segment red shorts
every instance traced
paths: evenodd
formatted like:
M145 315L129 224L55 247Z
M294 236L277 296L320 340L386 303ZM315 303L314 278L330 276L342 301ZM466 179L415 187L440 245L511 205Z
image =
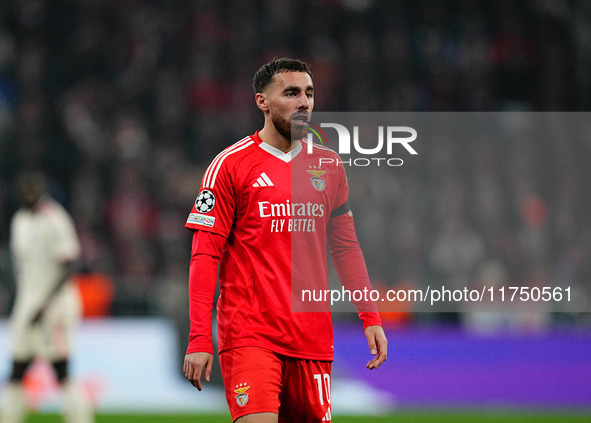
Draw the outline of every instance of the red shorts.
M298 359L275 353L267 349L256 347L242 347L225 351L220 354L220 362L226 393L226 397L233 421L243 416L256 413L269 412L279 414L279 422L331 422L330 389L331 362Z

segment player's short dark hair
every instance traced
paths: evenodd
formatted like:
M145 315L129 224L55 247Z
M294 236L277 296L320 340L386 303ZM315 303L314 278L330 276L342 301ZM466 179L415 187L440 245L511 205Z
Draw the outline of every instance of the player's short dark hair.
M288 58L276 58L261 67L255 74L253 78L253 87L255 94L263 92L271 82L274 75L278 73L289 72L305 72L312 77L312 74L307 64L300 60Z

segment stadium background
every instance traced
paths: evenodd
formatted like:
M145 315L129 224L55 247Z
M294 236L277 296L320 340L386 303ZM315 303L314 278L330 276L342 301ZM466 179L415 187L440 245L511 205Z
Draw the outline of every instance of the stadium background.
M166 368L177 389L187 328L186 287L190 234L182 227L205 167L219 149L260 128L263 119L253 103L250 79L259 66L275 56L301 57L311 65L317 90L316 111L588 111L591 105L591 3L583 0L481 1L374 1L370 0L173 2L129 0L4 0L0 6L0 317L7 318L14 292L7 246L9 220L17 206L13 180L23 169L42 168L51 178L51 193L73 213L82 244L89 317L84 329L109 343L109 333L158 339L167 344L159 361L150 356L145 363ZM352 182L352 202L368 206L355 209L358 233L374 283L387 288L427 277L475 277L485 272L541 280L567 280L584 284L590 280L591 221L586 217L590 204L584 181L591 179L587 161L591 145L564 142L554 150L540 150L536 144L481 144L460 154L454 143L444 146L430 165L438 186L421 197L422 180L408 181L404 190L386 181ZM409 408L470 408L486 414L487 410L586 411L591 407L591 321L588 314L536 310L491 326L484 322L467 322L463 314L396 313L385 315L392 354L383 373L369 376L351 369L362 368L366 357L361 332L349 315L337 314L337 361L335 379L346 398L362 397L368 411L386 412ZM186 397L188 410L210 400L195 392ZM96 401L123 412L126 404L109 403L103 388ZM496 208L501 231L491 230L489 208ZM146 405L136 405L130 398L127 410L134 413ZM472 182L480 177L488 183L483 187ZM119 365L106 362L105 372ZM158 411L158 403L151 399L152 411ZM160 408L173 412L172 402ZM187 392L178 386L180 399Z

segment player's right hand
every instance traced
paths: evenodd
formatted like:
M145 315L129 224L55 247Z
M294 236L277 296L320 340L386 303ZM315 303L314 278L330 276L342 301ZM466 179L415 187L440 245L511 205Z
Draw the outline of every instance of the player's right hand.
M208 383L211 377L213 361L213 355L205 352L196 352L185 355L183 371L185 376L191 383L194 386L200 391L202 390L201 379L202 374L204 373L204 378Z

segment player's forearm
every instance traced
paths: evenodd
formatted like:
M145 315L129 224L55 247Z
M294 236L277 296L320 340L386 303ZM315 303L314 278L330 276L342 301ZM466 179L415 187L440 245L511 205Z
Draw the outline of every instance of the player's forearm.
M372 289L364 259L361 250L352 246L351 250L344 250L337 253L331 254L339 278L344 287L349 291L368 292ZM377 324L381 324L376 304L364 296L364 299L354 302L360 317L363 321L365 327Z
M328 235L331 256L340 280L343 285L347 290L365 292L372 289L367 269L363 255L357 239L354 227L353 220L350 216L341 216L331 220ZM381 320L375 303L365 297L360 301L354 301L360 317L363 320L364 328L374 325L381 325Z
M193 239L193 245L189 276L190 333L187 354L194 352L204 352L213 353L212 332L212 317L215 291L217 283L217 271L220 253L224 240L220 237L211 233L195 232Z
M218 260L208 255L200 254L192 257L191 262L189 278L190 326L189 342L187 353L198 352L206 352L213 353L212 336L212 316L215 290L217 279L217 272Z

